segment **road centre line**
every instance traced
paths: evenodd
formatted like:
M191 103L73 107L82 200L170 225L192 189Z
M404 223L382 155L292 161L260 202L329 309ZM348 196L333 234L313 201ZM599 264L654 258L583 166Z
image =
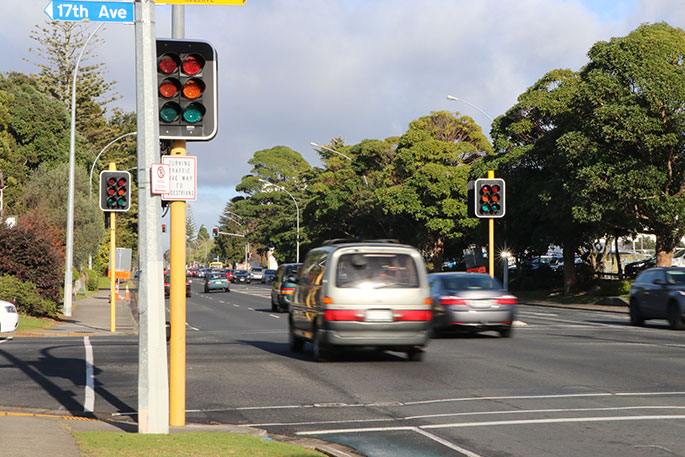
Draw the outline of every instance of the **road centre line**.
M94 402L95 398L94 393L94 379L93 350L88 336L84 336L85 356L85 369L86 377L85 382L86 386L85 389L84 412L88 413L94 411Z
M548 320L548 321L564 323L569 324L580 325L584 327L592 327L615 328L625 328L625 325L610 324L606 324L593 322L580 322L572 320L562 319L557 319L549 317L539 317L540 320Z

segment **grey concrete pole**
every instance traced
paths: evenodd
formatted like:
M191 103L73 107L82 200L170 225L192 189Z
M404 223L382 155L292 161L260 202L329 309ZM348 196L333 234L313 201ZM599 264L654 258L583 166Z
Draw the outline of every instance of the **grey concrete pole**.
M138 234L140 266L141 270L138 301L139 313L139 366L138 389L138 427L140 433L155 434L169 434L169 393L163 286L163 271L162 238L158 226L161 219L161 197L151 193L151 164L160 162L156 66L156 41L154 15L155 0L136 0L135 40L136 44L136 88L139 208L139 230Z
M77 59L73 72L72 83L71 106L70 152L69 159L69 174L68 197L66 238L65 265L64 293L63 304L63 312L65 317L71 317L72 313L72 297L73 279L72 275L73 259L73 248L75 181L75 142L76 96L76 87L79 65L85 50L89 42L104 23L100 23L91 34L86 41Z

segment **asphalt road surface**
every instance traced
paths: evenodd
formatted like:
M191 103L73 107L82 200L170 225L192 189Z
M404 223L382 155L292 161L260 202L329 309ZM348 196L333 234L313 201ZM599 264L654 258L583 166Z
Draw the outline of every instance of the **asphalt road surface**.
M513 338L499 338L495 332L476 335L457 335L430 341L424 362L408 362L404 354L368 350L347 352L326 363L312 363L309 345L302 354L290 353L287 342L287 315L271 312L268 285L232 285L232 292L203 293L200 281L195 279L187 306L187 422L243 424L263 428L274 434L308 435L348 445L369 456L467 456L471 457L534 456L599 456L614 457L685 456L685 332L673 331L656 321L643 328L630 327L626 313L520 306ZM18 338L0 345L0 404L50 410L84 411L84 338L36 338ZM100 415L132 415L137 405L137 341L135 337L91 337L96 380L93 410Z

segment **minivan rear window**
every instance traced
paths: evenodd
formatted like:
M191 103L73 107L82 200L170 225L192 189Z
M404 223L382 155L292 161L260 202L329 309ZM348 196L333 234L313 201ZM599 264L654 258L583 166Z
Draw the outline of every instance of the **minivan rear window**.
M419 279L415 262L411 256L406 254L390 253L351 253L340 255L336 270L336 287L343 288L367 288L371 289L388 288L419 288Z

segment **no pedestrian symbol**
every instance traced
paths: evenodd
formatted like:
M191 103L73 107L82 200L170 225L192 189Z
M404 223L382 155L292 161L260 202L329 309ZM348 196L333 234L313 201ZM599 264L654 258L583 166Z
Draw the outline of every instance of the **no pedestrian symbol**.
M151 171L151 175L152 187L151 192L154 194L168 194L171 188L170 171L170 166L167 164L160 163L152 164Z

